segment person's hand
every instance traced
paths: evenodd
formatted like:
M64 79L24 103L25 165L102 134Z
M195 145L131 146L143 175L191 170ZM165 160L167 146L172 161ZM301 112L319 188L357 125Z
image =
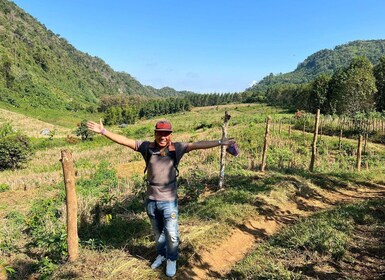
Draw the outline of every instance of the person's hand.
M234 144L236 141L235 142L234 138L229 138L223 137L221 140L221 145L225 145L226 146Z
M88 121L87 124L87 128L92 131L96 133L100 133L99 134L103 131L104 127L101 118L99 124L92 121Z

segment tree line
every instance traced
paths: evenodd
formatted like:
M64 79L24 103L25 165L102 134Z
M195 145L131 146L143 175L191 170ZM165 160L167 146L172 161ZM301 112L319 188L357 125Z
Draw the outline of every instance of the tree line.
M98 111L104 113L104 121L106 125L134 124L138 119L149 118L161 115L190 111L192 107L196 107L213 106L234 103L249 103L255 101L251 93L247 93L229 93L221 94L217 93L205 94L187 94L182 97L156 98L148 98L141 96L134 96L128 97L125 95L107 95L102 97Z

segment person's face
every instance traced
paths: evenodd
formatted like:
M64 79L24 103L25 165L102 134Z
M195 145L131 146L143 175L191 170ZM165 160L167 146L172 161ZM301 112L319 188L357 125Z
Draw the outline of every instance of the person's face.
M158 145L158 146L162 147L166 147L171 141L171 132L165 131L156 131L155 134L155 140Z

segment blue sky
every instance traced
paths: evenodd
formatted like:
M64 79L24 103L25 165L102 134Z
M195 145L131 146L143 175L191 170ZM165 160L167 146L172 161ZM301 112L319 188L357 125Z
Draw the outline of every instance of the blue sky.
M66 39L77 49L102 59L115 70L127 72L144 85L148 85L158 88L168 86L178 90L188 90L200 93L213 93L240 92L267 75L290 72L301 62L310 55L322 49L332 49L336 46L355 40L385 39L385 0L264 0L189 0L134 0L14 0L13 2L57 34Z

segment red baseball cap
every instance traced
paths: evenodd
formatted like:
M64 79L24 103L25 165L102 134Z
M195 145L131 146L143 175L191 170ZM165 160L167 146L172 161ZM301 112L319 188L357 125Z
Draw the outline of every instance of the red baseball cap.
M166 120L161 120L163 121L158 121L155 126L155 131L166 131L171 132L173 131L172 126L170 122Z

